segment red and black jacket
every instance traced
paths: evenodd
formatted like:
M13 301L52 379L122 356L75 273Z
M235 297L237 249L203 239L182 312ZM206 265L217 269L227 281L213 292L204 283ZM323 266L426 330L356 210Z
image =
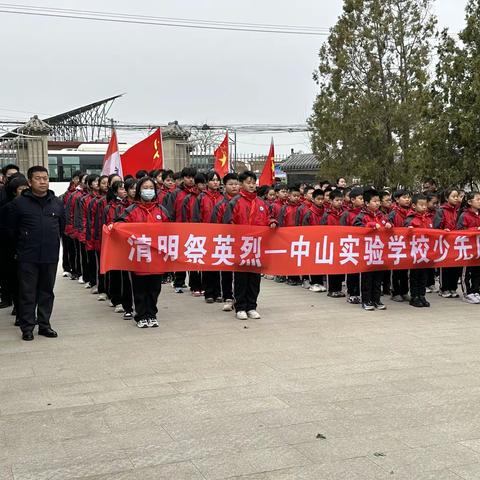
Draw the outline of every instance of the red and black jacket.
M264 226L268 226L273 223L277 223L275 219L271 217L267 206L263 200L257 196L256 192L250 193L242 189L239 194L234 197L229 203L223 216L222 223L229 224Z
M340 207L339 209L329 208L324 214L321 221L321 225L335 226L339 226L340 224L340 220L343 213L343 211Z
M384 213L379 210L374 212L365 208L355 217L353 225L356 226L371 228L376 228L377 224L384 228L386 224L389 223L388 219Z
M353 207L348 210L343 212L343 213L340 218L340 225L343 226L353 226L354 221L357 215L362 212L362 207L357 207L353 208Z
M198 195L194 204L193 208L191 221L198 223L210 223L213 211L217 203L221 202L224 198L222 194L219 190L206 190Z
M320 225L323 216L325 212L323 205L320 207L312 203L303 217L302 225L307 226L311 226Z
M298 213L300 206L299 204L293 204L288 202L284 205L283 205L277 218L279 226L283 227L294 226L298 225Z
M459 230L476 230L480 229L480 212L476 211L471 208L467 208L466 210L462 212L458 219L456 229Z
M389 213L388 218L389 222L395 227L403 227L405 223L405 221L407 217L410 212L410 209L405 208L398 205L394 205L392 208L391 212Z
M405 221L404 227L423 228L432 228L433 226L431 218L427 212L421 214L414 211L410 211Z
M187 187L183 184L166 194L164 198L163 205L166 209L169 215L170 221L177 222L182 222L182 213L183 203L186 196L193 192L197 191L196 187Z
M214 206L211 217L210 218L210 223L222 223L223 216L229 203L234 197L227 194L224 194L222 199Z
M457 208L447 203L446 203L438 208L433 222L433 228L438 229L442 229L455 230L456 228L458 212Z

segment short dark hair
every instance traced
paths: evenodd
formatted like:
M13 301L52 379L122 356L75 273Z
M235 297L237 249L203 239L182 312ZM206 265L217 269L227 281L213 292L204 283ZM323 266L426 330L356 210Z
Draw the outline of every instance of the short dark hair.
M143 170L138 170L135 175L137 179L140 179L144 177L148 177L148 173L147 171L142 169Z
M216 177L219 181L221 179L220 175L214 170L209 170L211 171L207 172L206 177L207 182L212 180Z
M401 197L406 195L410 196L411 195L409 191L405 189L398 189L400 190L396 190L393 194L393 198L396 199L400 198Z
M196 185L200 183L204 183L204 184L208 181L203 173L198 173L194 176L194 180L195 184Z
M153 169L155 170L151 170L148 175L153 178L157 177L157 176L162 174L163 170L164 169Z
M281 190L287 190L288 188L286 184L283 183L279 183L274 186L275 193Z
M319 196L325 197L324 196L324 191L321 189L315 189L312 195L312 197L313 199Z
M72 178L79 177L79 179L82 174L82 171L81 170L78 170L74 171L71 177L71 181L72 180L74 179Z
M115 177L120 177L121 179L121 176L120 175L116 173L113 173L108 176L108 183L111 187L112 181ZM82 179L82 176L79 178Z
M230 180L237 180L239 179L238 174L234 173L227 173L223 178L223 184L225 184Z
M427 178L424 178L422 183L429 183L429 184L437 186L437 182L435 181L436 180L430 177L425 177Z
M239 181L242 182L249 178L254 179L252 180L257 181L257 177L255 173L251 171L247 170L246 170L239 175Z
M306 185L304 188L304 193L306 193L311 190L313 191L316 189L311 185Z
M7 171L13 169L14 169L18 172L20 171L19 167L17 165L13 164L8 164L1 169L1 173L4 175L6 175Z
M138 180L133 177L129 177L131 178L125 179L124 184L126 190L128 190L133 187L131 186L136 186L137 181Z
M332 200L338 198L342 198L344 197L343 193L344 192L338 189L334 189L336 190L332 190L332 192L330 195L330 200Z
M374 197L379 197L379 193L377 190L373 189L369 189L364 191L363 195L365 203L369 203L372 199Z
M431 201L434 197L435 198L439 199L439 194L435 192L429 192L427 195L427 201Z
M350 199L357 198L355 197L363 196L364 191L362 187L355 187L351 189L350 194Z
M380 200L382 200L387 196L391 196L391 193L390 192L386 190L383 190L379 192L379 196Z
M170 178L175 179L173 170L167 169L162 171L162 180L165 181L168 177L172 177Z
M33 174L41 172L42 173L47 173L48 176L48 169L43 166L37 165L29 168L27 172L27 177L30 181L33 177Z
M300 185L298 184L294 184L296 185L292 185L288 187L288 190L290 193L295 192L300 192Z
M124 186L124 182L121 180L117 180L112 183L109 188L107 192L106 198L107 202L111 202L111 201L115 200L119 188L123 186Z
M96 180L98 180L99 176L98 174L90 174L87 178L87 179L86 183L88 187L91 187L92 183Z
M195 176L197 173L197 169L194 167L184 167L181 171L181 175L180 175L182 178L187 177L195 177Z
M129 174L125 176L124 179L125 182L130 179L134 179L136 178L132 175Z
M416 204L419 200L423 200L427 201L427 197L425 194L421 193L417 193L413 195L412 200L412 204Z
M182 178L181 172L174 172L173 176L173 180L175 180L175 181L180 179L181 178Z

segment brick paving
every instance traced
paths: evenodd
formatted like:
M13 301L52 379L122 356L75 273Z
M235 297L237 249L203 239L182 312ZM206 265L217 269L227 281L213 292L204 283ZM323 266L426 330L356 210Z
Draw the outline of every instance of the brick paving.
M431 295L432 309L417 309L387 301L387 312L366 312L341 300L263 279L260 306L261 320L237 321L217 304L209 305L187 294L175 295L168 285L159 300L160 328L139 330L75 282L58 277L53 324L61 336L57 339L35 338L35 342L22 342L8 310L0 310L0 480L29 480L86 478L101 480L161 479L330 480L408 480L480 479L480 307Z

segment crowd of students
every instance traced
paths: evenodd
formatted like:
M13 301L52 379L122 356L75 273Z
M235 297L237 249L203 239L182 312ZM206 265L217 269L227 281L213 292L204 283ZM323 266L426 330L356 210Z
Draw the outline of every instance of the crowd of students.
M188 272L180 272L165 275L117 271L100 274L99 265L103 226L118 222L187 222L220 223L277 227L322 225L331 226L355 226L371 228L388 228L406 226L413 228L462 229L480 229L480 193L449 189L438 194L434 180L426 182L421 193L412 193L406 190L391 191L359 186L347 187L345 179L340 178L332 186L327 180L314 185L277 185L257 187L257 177L253 172L229 173L222 179L214 170L204 174L186 166L180 173L168 170L140 171L135 175L122 178L115 174L108 176L75 172L68 189L61 197L65 211L65 228L62 235L63 253L63 276L86 286L98 301L106 302L127 320L133 318L139 328L158 327L157 302L163 284L172 284L175 293L182 294L189 290L194 297L203 297L208 304L222 303L222 311L234 311L237 319L258 319L257 303L262 275L248 272ZM394 302L406 302L417 308L430 307L425 293L437 292L435 276L439 275L439 295L445 298L458 298L457 288L461 277L462 297L467 303L480 304L480 266L463 268L423 269L367 272L362 274L289 276L265 277L277 282L295 286L300 285L316 293L326 292L330 298L346 298L350 304L359 304L366 310L385 310L381 295L391 295ZM16 288L2 276L2 308L16 303ZM10 199L22 193L29 183L13 176L5 187Z

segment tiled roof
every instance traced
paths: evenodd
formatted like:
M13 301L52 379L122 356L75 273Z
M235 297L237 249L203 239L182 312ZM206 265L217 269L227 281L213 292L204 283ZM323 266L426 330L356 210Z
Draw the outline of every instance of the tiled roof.
M281 169L286 172L290 171L301 170L317 170L320 166L320 162L318 159L312 152L308 154L293 154L288 157L281 165Z

